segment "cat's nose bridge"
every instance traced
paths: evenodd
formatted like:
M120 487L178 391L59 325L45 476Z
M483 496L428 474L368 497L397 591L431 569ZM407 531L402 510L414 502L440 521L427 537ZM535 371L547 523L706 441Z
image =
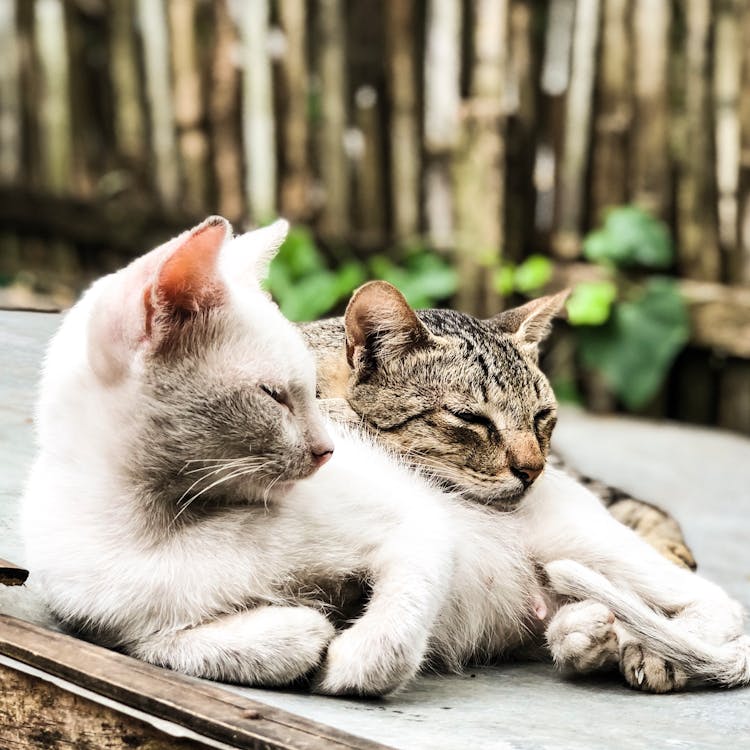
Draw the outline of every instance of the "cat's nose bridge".
M545 464L545 459L533 432L527 431L512 431L506 435L506 446L508 462L510 470L527 487L534 482L543 471Z
M334 451L334 444L332 438L330 437L321 420L317 423L311 425L308 435L308 441L314 464L319 468L330 459Z

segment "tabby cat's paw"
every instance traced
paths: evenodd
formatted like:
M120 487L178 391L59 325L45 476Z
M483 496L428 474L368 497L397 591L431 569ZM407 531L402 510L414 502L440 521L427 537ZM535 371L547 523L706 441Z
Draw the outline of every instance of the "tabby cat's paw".
M620 670L628 684L633 688L647 692L664 693L680 690L686 686L688 678L684 671L673 664L650 652L638 644L633 642L625 645L620 656Z
M550 623L546 632L547 643L555 664L560 668L582 673L590 672L617 663L619 652L617 636L614 627L614 615L603 605L597 602L585 601L566 605L559 610Z
M690 549L682 542L667 540L659 540L654 542L654 545L661 554L672 562L680 566L693 570L697 570L697 564Z
M330 645L321 670L314 684L315 692L333 695L380 696L397 691L418 673L423 656L423 649L416 648L412 645L385 638L372 638L354 626L334 639Z

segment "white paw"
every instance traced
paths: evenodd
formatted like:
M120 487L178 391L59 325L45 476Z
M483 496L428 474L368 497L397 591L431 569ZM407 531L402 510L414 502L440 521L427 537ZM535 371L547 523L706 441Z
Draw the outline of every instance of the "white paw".
M554 661L558 667L584 673L596 670L610 664L616 664L618 657L618 641L614 626L614 615L603 605L597 602L586 601L566 605L554 616L546 632L547 643Z
M419 646L385 637L380 632L379 637L370 637L369 633L355 625L341 634L331 642L321 670L315 682L315 692L334 695L380 696L390 693L401 688L418 673L424 655L425 645Z
M620 670L628 684L633 688L647 692L660 693L670 692L684 688L688 680L687 675L678 667L647 650L635 642L625 644L620 657Z

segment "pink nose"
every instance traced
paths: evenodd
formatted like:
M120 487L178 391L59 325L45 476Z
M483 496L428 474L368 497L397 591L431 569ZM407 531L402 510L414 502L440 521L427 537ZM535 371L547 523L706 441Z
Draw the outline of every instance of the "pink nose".
M325 445L313 446L312 453L313 462L318 469L325 464L333 454L333 444L323 444Z

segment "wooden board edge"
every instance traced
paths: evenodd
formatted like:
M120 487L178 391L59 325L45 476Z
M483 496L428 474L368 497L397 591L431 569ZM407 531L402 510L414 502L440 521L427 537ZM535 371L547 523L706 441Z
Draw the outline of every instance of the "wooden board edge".
M0 654L23 663L129 707L168 721L235 748L253 748L264 747L287 750L317 750L330 749L381 750L388 747L226 690L216 685L153 666L62 633L46 629L7 615L0 615Z

